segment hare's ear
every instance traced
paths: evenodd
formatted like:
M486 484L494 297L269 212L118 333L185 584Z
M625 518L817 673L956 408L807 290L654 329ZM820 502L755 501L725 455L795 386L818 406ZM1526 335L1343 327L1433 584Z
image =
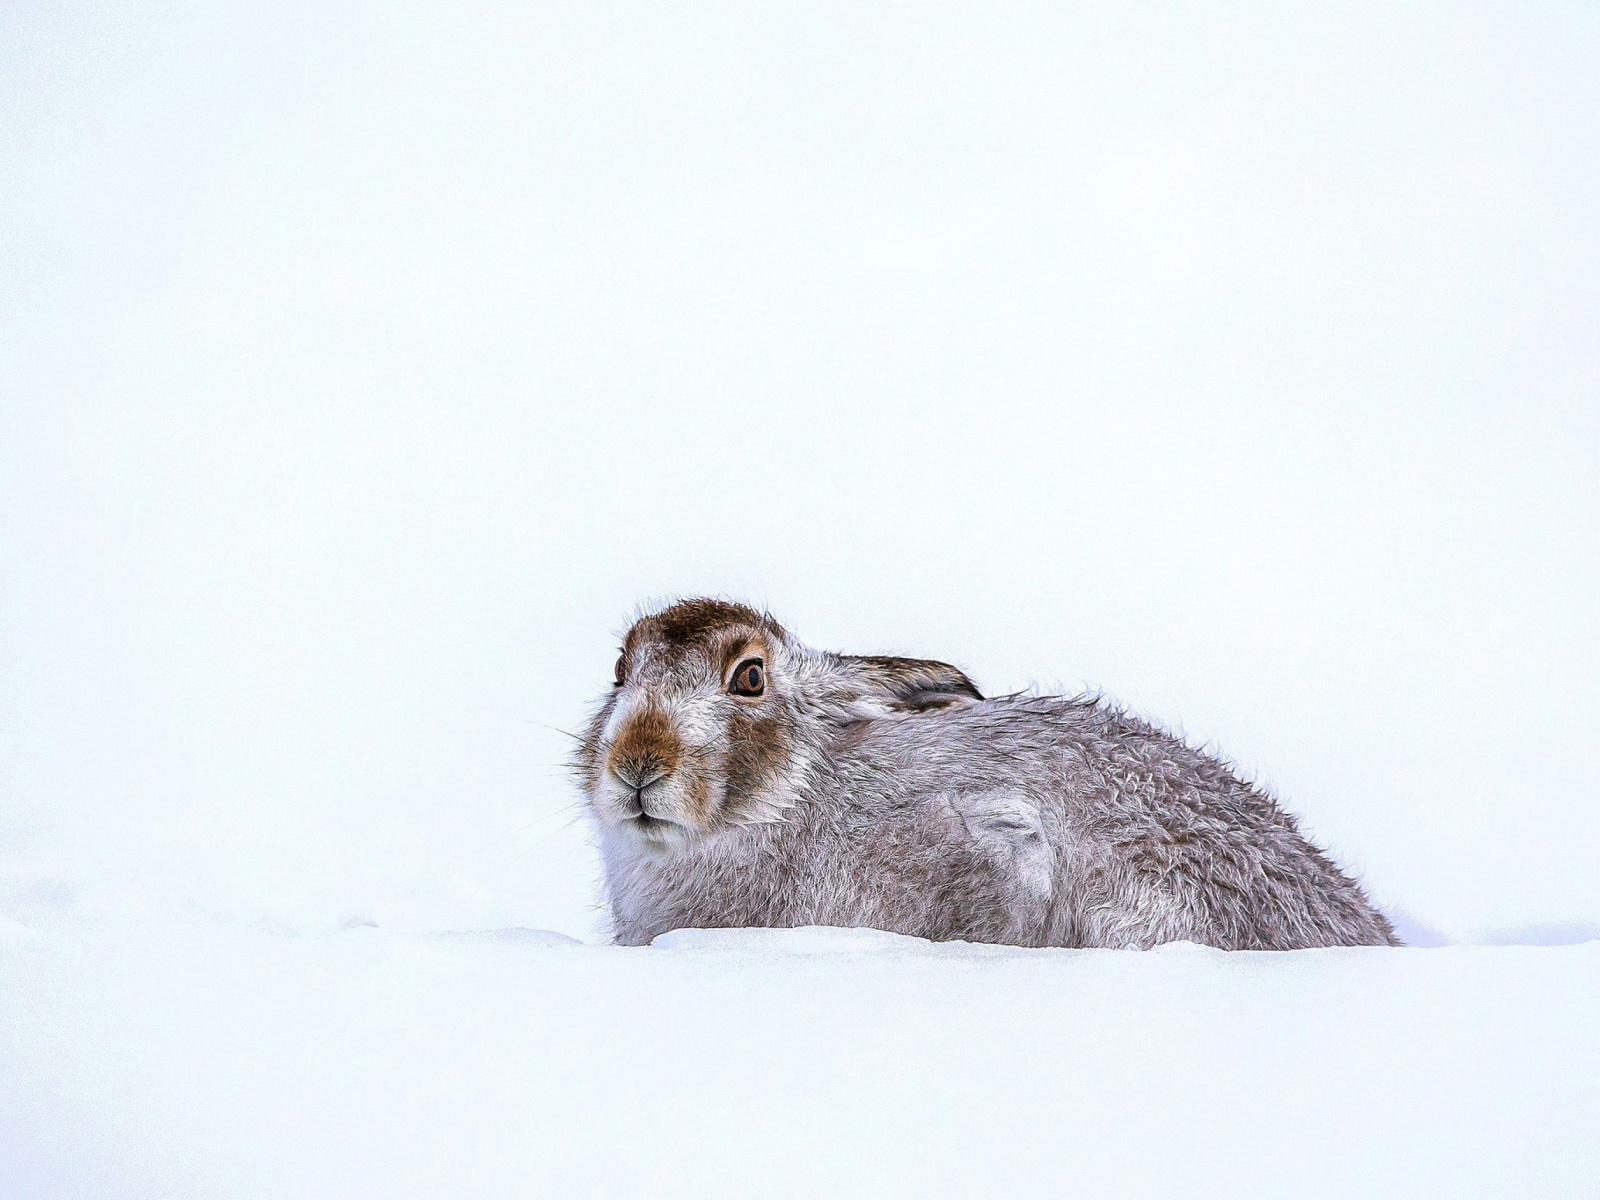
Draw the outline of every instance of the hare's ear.
M881 656L843 656L842 661L852 667L866 700L880 702L888 711L898 713L919 713L939 710L984 699L976 685L957 667L937 661Z

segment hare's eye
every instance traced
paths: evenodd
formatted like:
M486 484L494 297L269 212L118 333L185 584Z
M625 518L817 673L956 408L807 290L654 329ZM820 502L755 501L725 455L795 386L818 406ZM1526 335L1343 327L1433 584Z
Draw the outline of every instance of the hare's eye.
M743 696L760 696L764 690L764 672L762 660L753 658L742 661L735 670L728 688L733 694Z
M623 685L625 678L625 657L619 656L614 669L614 686L619 687Z

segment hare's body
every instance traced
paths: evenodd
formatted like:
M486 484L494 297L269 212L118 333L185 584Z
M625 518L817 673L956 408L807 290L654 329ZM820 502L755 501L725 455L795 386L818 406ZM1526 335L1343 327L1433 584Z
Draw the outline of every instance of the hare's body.
M597 717L581 761L599 823L615 940L638 945L677 927L863 925L934 939L1040 946L1145 946L1185 939L1225 948L1285 949L1314 946L1395 944L1392 930L1355 884L1297 832L1294 820L1214 758L1107 706L1089 701L1023 696L980 699L965 676L942 664L818 654L743 608L730 650L709 634L709 661L761 662L764 687L716 730L700 711L705 680L684 687L685 657L636 648L642 675L666 662L675 690L639 683L643 698L630 708L614 697ZM707 672L720 689L727 666Z
M1036 946L1148 946L1179 939L1234 949L1394 943L1391 929L1354 884L1297 832L1293 819L1210 757L1101 705L1053 698L1007 697L953 711L863 722L843 728L815 778L779 820L724 829L673 855L654 854L608 836L604 848L617 942L637 945L679 927L865 926L930 938Z

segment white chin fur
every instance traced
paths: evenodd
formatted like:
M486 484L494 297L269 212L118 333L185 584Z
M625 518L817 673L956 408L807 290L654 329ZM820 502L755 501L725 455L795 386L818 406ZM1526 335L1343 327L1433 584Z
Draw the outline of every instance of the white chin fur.
M670 854L683 850L700 836L700 831L679 823L656 818L641 820L637 817L613 820L610 824L611 835L637 853L656 854Z

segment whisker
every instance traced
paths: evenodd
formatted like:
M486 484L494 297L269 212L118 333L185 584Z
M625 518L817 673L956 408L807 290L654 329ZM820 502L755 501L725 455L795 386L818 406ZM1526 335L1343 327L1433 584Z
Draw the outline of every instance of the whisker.
M543 729L558 733L581 743L588 741L588 735L578 733L555 726L533 721L526 721L525 723L535 725Z

